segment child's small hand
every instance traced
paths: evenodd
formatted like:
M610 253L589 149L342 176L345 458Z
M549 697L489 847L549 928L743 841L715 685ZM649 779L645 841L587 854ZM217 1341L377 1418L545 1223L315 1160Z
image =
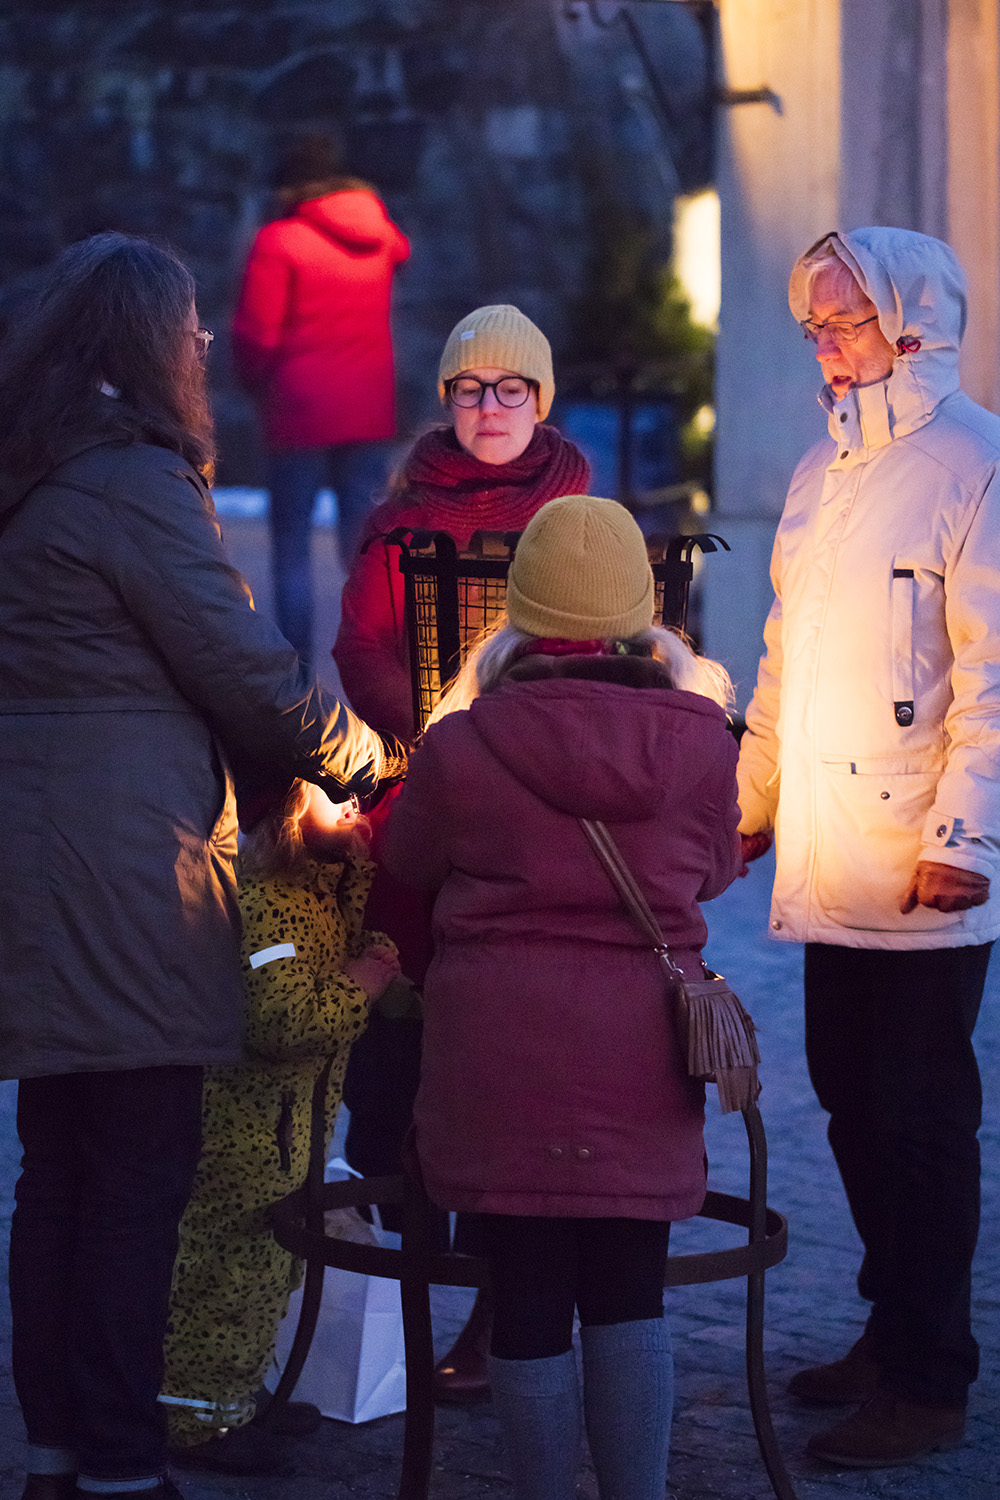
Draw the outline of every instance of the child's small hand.
M376 1001L392 980L401 972L397 956L388 949L381 948L372 950L360 957L349 961L343 968L347 976L364 989L370 1001Z
M388 962L395 962L398 969L398 958L396 949L392 944L380 943L372 943L365 951L365 956L375 957Z

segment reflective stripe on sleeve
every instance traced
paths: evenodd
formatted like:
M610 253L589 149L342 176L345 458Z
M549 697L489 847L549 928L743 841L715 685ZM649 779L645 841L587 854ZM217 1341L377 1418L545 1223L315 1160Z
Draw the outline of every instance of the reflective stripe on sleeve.
M288 942L278 944L259 951L249 957L250 965L254 970L269 962L288 957L295 957L296 951L293 943Z

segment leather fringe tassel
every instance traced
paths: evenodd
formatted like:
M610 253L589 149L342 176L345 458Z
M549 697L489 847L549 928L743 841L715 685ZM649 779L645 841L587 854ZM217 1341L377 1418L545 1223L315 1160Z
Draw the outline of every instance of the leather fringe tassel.
M679 977L675 982L674 1000L681 1042L685 1052L689 1075L717 1085L721 1112L743 1110L756 1101L760 1091L757 1069L760 1059L754 1022L723 978L706 969L706 979L694 981Z

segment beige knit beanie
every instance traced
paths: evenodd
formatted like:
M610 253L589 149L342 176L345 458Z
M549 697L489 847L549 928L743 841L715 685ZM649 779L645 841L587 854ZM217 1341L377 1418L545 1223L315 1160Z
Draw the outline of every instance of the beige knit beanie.
M506 602L510 624L531 635L575 640L628 640L650 626L653 620L654 582L643 535L628 510L613 500L577 495L551 500L532 517L519 540L508 574Z
M441 400L445 400L446 383L464 371L475 368L490 368L508 370L538 383L538 418L544 421L551 407L555 391L550 344L539 328L513 305L501 304L479 308L461 320L448 336L439 367L438 389Z

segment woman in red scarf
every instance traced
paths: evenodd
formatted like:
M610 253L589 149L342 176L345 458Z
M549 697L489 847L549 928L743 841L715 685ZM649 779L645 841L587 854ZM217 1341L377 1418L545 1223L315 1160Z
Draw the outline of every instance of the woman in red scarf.
M449 335L439 368L439 392L450 421L419 438L404 463L390 498L372 512L365 532L371 544L355 561L343 592L341 625L333 653L350 704L374 727L412 740L415 732L403 610L403 582L396 551L377 539L399 526L447 531L463 549L477 530L520 531L543 504L557 496L587 492L590 466L576 447L545 422L554 394L550 345L539 329L513 306L484 306L463 319Z
M545 422L554 394L550 344L539 329L514 306L500 305L480 308L459 322L447 340L439 370L439 393L450 421L419 437L403 465L392 496L372 512L367 525L368 549L356 558L343 592L341 627L333 652L345 691L355 710L374 727L412 740L415 730L398 552L379 539L397 527L446 531L463 550L476 530L520 531L547 500L588 491L591 468L579 450ZM411 1021L389 1022L377 1016L351 1053L343 1096L352 1117L345 1152L352 1166L367 1176L400 1171L399 1154L419 1080L420 1027ZM401 884L380 866L369 900L369 914L396 942L404 972L419 987L431 958L430 898ZM486 1360L492 1311L481 1295L457 1344L437 1365L434 1388L439 1401L466 1402L489 1396ZM476 1248L460 1215L455 1245L473 1254ZM373 818L373 851L376 861L387 798Z

